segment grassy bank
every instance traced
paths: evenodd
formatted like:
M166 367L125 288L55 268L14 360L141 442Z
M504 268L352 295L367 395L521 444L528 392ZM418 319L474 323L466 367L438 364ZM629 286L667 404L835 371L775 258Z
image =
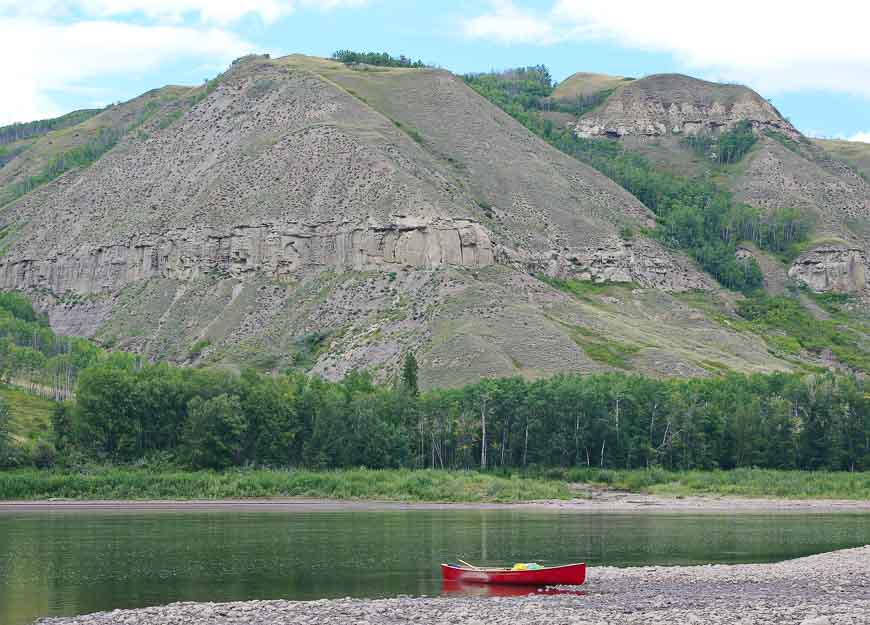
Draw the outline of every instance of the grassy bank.
M546 471L546 476L553 479L594 484L622 490L672 496L709 495L737 496L755 498L800 499L833 499L870 500L870 472L783 471L759 469L737 469L729 471L698 471L674 472L657 469L647 470L616 470L570 469Z
M570 497L568 485L561 481L518 477L504 477L473 472L417 470L372 470L360 469L320 472L301 470L233 470L224 472L154 471L138 469L102 468L84 473L66 473L59 471L19 470L0 472L0 500L43 500L55 498L88 500L101 499L129 500L300 497L343 499L364 499L421 502L514 502L545 499L562 499Z
M11 418L9 426L15 441L19 443L33 443L38 439L48 434L51 428L51 415L55 405L53 401L27 392L21 389L6 385L0 385L0 397L7 402Z
M103 467L75 473L52 470L25 469L0 472L0 500L95 499L135 500L294 497L383 500L417 502L516 502L552 499L566 499L577 495L571 484L584 483L621 490L671 496L708 495L736 496L753 498L870 500L870 473L783 471L751 469L675 472L656 469L644 470L549 469L533 476L504 476L461 471L404 470L370 470L364 469L321 471L295 470L231 470L223 472L119 468Z

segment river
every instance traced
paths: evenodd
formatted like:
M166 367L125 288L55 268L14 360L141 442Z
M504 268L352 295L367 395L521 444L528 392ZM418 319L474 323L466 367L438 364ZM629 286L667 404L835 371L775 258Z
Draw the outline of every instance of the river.
M615 566L771 562L870 543L870 514L699 515L642 513L632 514L585 513L576 511L500 509L342 510L324 511L308 509L297 511L29 511L0 513L0 624L24 625L43 615L62 615L163 604L178 601L224 601L254 599L301 599L441 594L438 562L459 558L489 564L535 561L546 563L588 562Z

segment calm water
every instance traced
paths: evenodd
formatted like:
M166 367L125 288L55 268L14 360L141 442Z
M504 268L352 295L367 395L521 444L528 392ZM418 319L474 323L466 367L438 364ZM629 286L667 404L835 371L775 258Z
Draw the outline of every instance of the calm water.
M189 600L302 599L353 596L433 595L442 592L437 563L459 557L475 562L506 563L535 560L552 564L584 560L590 564L626 565L772 561L870 543L870 515L746 516L620 515L488 510L384 510L336 512L196 512L93 513L51 512L0 514L0 625L23 625L42 615L61 615Z

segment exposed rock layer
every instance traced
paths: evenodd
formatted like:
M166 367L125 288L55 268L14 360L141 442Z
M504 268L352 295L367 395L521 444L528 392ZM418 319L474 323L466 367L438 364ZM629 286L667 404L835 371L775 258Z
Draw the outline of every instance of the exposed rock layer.
M866 258L863 250L839 246L822 246L803 254L792 264L788 272L791 278L817 292L859 293L866 288Z
M393 222L376 226L326 223L315 225L292 223L239 226L223 232L210 228L191 227L169 231L160 235L137 235L126 242L102 246L84 244L68 253L60 253L48 258L19 259L11 258L0 260L0 285L4 288L47 289L60 295L70 291L81 293L115 292L131 282L156 277L190 281L211 273L235 277L258 272L274 278L282 278L301 271L319 269L388 270L402 267L431 268L442 266L483 267L493 263L493 249L488 233L480 225L468 220L445 220L429 223L408 219L398 219Z
M619 88L601 107L584 115L578 120L575 130L580 137L640 135L654 136L672 134L694 135L704 133L715 133L733 126L742 120L748 120L756 127L771 128L793 137L800 135L770 104L755 92L742 86L711 83L678 74L652 75L632 82Z

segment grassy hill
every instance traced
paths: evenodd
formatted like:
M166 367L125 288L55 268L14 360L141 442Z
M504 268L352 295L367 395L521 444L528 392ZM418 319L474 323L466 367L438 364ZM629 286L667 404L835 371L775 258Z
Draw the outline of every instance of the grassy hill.
M830 154L847 162L854 167L865 176L870 177L870 143L839 140L817 139L813 139L813 142L821 147Z
M620 76L582 72L578 72L570 76L557 85L552 94L552 99L566 101L591 97L605 91L611 91L622 85L632 81L633 79Z

